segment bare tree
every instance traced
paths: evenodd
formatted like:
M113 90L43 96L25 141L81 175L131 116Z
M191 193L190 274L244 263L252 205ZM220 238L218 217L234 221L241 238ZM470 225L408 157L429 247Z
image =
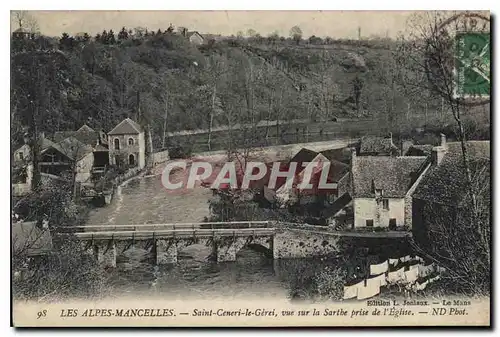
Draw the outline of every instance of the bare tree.
M20 11L13 11L13 15L19 27L19 28L23 28L28 30L31 33L35 33L39 32L39 26L37 20L27 11L22 10Z
M467 149L467 135L464 128L463 114L467 112L469 107L463 97L456 96L456 89L459 84L455 74L456 54L455 33L464 30L477 29L482 32L489 32L489 18L479 14L467 12L461 12L455 15L438 12L417 13L409 19L409 32L401 38L401 42L396 55L398 65L406 71L402 74L404 85L420 90L424 89L443 99L443 103L448 106L456 123L460 142L467 183L467 190L473 209L473 214L477 214L478 210L476 198L472 184L472 178ZM477 25L480 20L480 26Z

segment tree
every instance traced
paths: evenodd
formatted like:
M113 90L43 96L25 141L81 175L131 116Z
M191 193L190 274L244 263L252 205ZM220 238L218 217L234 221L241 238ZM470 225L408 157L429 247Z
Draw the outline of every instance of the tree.
M121 30L118 34L118 40L121 41L127 40L129 36L129 34L124 26Z
M443 219L442 215L446 213L430 209L426 211L436 214L430 239L431 245L440 245L446 242L445 248L447 256L441 255L442 251L434 250L430 254L436 261L453 266L455 273L470 273L473 267L479 263L478 259L485 258L480 262L489 265L489 244L484 245L489 236L489 214L484 218L481 204L490 205L489 197L484 197L479 191L489 190L489 177L478 186L477 180L487 176L472 167L467 144L467 135L464 124L464 117L470 109L469 101L455 93L458 83L455 74L455 58L457 54L455 39L455 33L463 30L485 32L489 33L489 18L476 13L462 12L452 15L448 12L434 12L422 14L414 14L409 21L409 29L406 35L401 37L398 49L395 55L398 65L402 70L399 75L402 85L408 90L413 89L417 94L426 91L434 99L440 98L450 111L456 125L458 138L461 144L461 157L465 183L463 207L454 212L455 219ZM472 277L466 279L473 281ZM480 199L486 199L485 203Z
M134 37L139 38L147 34L144 33L147 33L147 29L143 27L136 27L133 29L134 33L133 32Z
M107 35L106 44L108 44L112 45L116 43L116 41L113 30L110 30Z
M442 98L450 110L457 126L459 139L461 143L463 164L466 172L467 188L467 193L470 198L473 209L473 214L477 213L476 196L472 187L472 178L467 149L467 137L464 127L463 115L469 108L464 99L455 95L455 89L458 85L457 78L454 73L456 49L454 34L458 31L466 29L478 29L482 32L489 32L489 19L479 14L467 12L461 12L452 17L449 13L431 12L423 14L415 14L409 20L409 29L408 36L402 36L396 56L398 64L406 71L402 74L403 84L419 90L427 90L434 95ZM477 26L478 20L482 22L480 26Z
M29 32L34 33L38 33L39 31L39 26L37 20L27 11L22 11L24 10L20 11L13 11L13 15L15 20L16 20L19 27L20 28L24 28L28 30Z
M303 35L301 28L298 26L293 26L290 30L290 37L295 41L297 45L299 44L302 38L302 33Z
M363 82L359 75L357 75L354 79L352 84L353 88L353 92L356 108L357 113L359 114L360 110L360 106L361 98L363 87Z
M268 40L271 44L275 44L278 40L279 42L279 33L276 31L272 32L274 33L269 34L268 39Z
M13 221L12 254L12 289L14 298L19 299L45 301L60 300L80 296L93 298L105 295L109 289L106 275L98 265L96 260L74 236L70 235L61 240L56 236L52 236L52 250L44 257L33 257L29 251L40 250L47 242L46 238L55 230L65 226L69 227L83 224L84 215L72 199L70 186L65 182L52 181L44 185L34 192L24 197L12 208L19 218ZM28 222L38 222L43 219L48 225L48 229L32 226Z
M247 30L247 36L250 37L256 37L254 36L258 34L257 33L256 30L255 30L251 28Z
M62 50L70 50L73 48L74 44L74 38L66 33L63 33L62 36L59 41L59 48Z

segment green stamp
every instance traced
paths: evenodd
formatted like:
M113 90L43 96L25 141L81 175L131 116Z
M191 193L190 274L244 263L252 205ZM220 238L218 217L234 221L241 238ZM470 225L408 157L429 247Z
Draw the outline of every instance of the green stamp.
M456 56L455 61L456 82L455 93L456 97L465 98L471 97L480 98L489 98L490 94L490 34L481 32L462 32L456 34L455 38L456 44Z

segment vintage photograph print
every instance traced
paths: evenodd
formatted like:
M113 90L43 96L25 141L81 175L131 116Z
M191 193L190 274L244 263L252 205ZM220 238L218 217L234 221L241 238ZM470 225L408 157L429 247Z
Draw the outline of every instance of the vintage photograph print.
M491 213L490 12L466 11L33 11L11 10L10 46L11 196L11 261L12 325L16 327L278 327L490 326L491 274Z

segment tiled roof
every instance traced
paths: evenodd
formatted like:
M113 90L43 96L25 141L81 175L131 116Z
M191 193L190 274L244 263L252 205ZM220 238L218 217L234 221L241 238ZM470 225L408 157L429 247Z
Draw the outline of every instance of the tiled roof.
M76 131L79 132L81 131L84 132L95 132L95 130L94 130L87 125L85 123L81 128Z
M100 136L98 132L85 125L84 124L81 128L76 131L56 131L53 136L54 142L58 143L68 138L73 137L77 139L81 142L88 145L95 146L98 142Z
M348 146L343 148L335 149L331 149L319 152L322 154L327 158L330 160L334 160L339 161L345 163L349 163L351 158L351 150Z
M418 177L419 174L428 161L426 157L400 157L378 156L359 156L354 160L354 164L352 168L354 191L354 197L375 197L374 190L381 189L383 197L389 197L400 198L404 197L411 186Z
M423 144L425 145L414 145L410 146L408 150L405 153L406 155L411 156L426 156L430 155L432 151L433 145L427 144Z
M461 202L465 194L466 188L466 178L461 149L461 144L458 142L447 143L448 150L443 159L439 165L431 167L416 189L413 195L414 198L450 205L455 205ZM473 179L481 178L490 173L490 141L469 141L467 145L468 154L471 172Z
M67 157L71 160L79 160L86 156L88 153L92 152L92 147L79 141L79 140L74 137L68 137L60 142L52 145L41 152L43 153L51 148L52 148L61 153Z
M56 131L53 136L53 140L56 144L57 143L69 137L74 137L74 136L76 133L76 131Z
M393 143L391 138L387 138L371 136L366 136L361 139L360 144L360 154L386 154L388 155L393 154L397 154L398 149Z
M134 121L129 118L126 118L121 122L113 129L107 134L113 135L124 134L138 134L142 132L142 129L140 125Z

